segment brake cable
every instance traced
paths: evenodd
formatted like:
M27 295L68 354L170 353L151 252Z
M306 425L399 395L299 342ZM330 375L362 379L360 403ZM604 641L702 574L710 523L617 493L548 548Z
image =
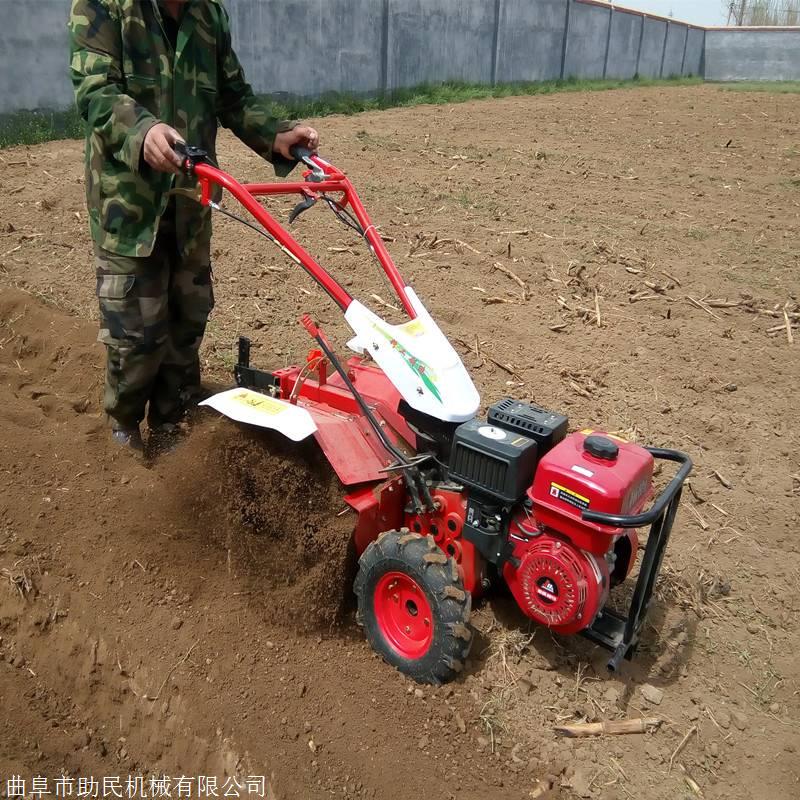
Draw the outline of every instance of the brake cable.
M271 241L272 243L278 245L274 237L262 228L239 216L221 207L221 206L213 200L209 202L209 207L218 212L230 218L243 224Z
M326 202L334 214L343 224L352 229L360 236L366 239L366 233L360 224L346 208L339 202L325 194L321 194L322 199Z

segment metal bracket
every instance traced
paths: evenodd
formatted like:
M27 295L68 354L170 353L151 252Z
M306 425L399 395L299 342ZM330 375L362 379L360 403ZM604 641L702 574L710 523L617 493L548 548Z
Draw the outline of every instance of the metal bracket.
M234 368L234 375L237 386L262 391L266 390L269 394L274 394L274 390L278 390L280 385L279 379L271 373L250 367L250 358L251 340L246 337L240 337L238 343L238 356L237 363Z

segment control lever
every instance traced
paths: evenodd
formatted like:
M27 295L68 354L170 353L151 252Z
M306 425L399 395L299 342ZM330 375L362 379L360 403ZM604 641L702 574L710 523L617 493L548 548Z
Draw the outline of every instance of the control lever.
M289 149L293 157L298 161L303 163L311 170L311 174L306 179L311 182L319 182L324 181L326 176L324 170L316 163L312 159L314 152L307 148L296 145Z
M296 219L303 213L313 207L318 199L311 195L305 195L303 200L296 205L289 216L289 224L293 224Z

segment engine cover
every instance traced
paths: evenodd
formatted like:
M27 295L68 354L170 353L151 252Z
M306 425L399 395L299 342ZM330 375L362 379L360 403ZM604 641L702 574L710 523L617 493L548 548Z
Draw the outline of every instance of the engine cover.
M504 576L519 606L529 617L561 634L573 634L591 625L607 600L609 585L609 571L605 560L578 549L568 542L549 534L543 534L516 545L514 559L518 566L509 561L504 568Z

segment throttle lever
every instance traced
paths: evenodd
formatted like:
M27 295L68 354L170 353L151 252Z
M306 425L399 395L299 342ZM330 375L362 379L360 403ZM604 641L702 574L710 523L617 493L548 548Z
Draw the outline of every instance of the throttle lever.
M307 148L297 145L290 148L290 152L295 160L302 163L309 168L309 172L306 173L305 177L308 182L323 182L326 176L324 171L313 159L315 152Z
M303 213L313 207L318 199L311 195L305 195L305 198L295 206L289 216L289 224L293 224L296 219Z

